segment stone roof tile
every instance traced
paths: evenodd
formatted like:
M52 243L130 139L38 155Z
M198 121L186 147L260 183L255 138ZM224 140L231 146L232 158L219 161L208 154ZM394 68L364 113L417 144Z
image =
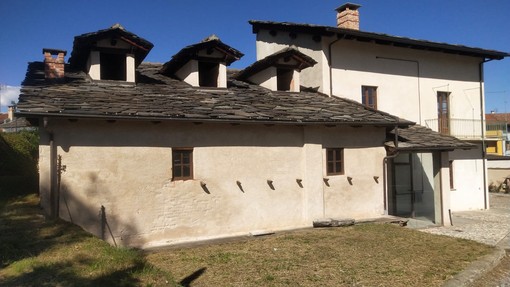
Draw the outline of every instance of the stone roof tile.
M414 125L407 128L398 128L398 147L395 147L394 139L396 130L392 130L389 134L388 138L391 139L384 144L391 149L403 151L419 151L442 150L465 149L471 149L476 147L476 145L459 139L455 137L441 134L423 126L419 125Z
M336 97L330 97L317 92L301 92L297 93L273 91L233 79L228 80L228 88L197 88L175 79L160 74L161 64L143 63L137 69L138 84L131 84L115 81L93 81L83 72L68 70L64 81L58 83L46 81L40 72L45 66L39 62L29 63L26 79L23 83L17 113L21 116L61 116L76 117L82 116L102 118L132 118L152 120L206 120L219 121L318 124L346 124L350 125L407 126L414 123L383 112L368 108L354 101Z

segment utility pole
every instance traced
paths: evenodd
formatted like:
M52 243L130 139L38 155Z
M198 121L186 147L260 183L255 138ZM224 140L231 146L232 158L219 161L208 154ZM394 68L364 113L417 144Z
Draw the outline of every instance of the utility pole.
M2 102L1 100L2 92L4 89L5 84L4 86L4 84L0 84L0 114L2 111Z

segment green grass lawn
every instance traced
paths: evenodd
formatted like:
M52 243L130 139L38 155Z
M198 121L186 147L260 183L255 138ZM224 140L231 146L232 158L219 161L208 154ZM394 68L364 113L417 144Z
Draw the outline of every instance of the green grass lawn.
M161 270L148 263L142 253L138 250L125 248L116 248L87 233L80 228L69 223L58 220L46 220L38 207L38 198L34 194L9 200L4 206L0 215L0 286L174 286L178 285L174 280L170 273Z
M300 230L262 237L189 247L174 247L148 253L126 248L116 248L88 234L78 227L60 220L54 221L45 219L37 205L39 200L34 194L11 199L0 208L0 286L217 286L439 286L474 260L492 251L490 247L470 241L433 235L388 224L368 224L342 228Z

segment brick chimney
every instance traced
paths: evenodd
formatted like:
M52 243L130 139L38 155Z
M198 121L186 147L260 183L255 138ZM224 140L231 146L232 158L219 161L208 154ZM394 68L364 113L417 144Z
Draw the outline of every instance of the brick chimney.
M340 28L359 30L359 12L358 10L361 6L357 4L350 3L346 3L336 9L337 13L337 27Z
M65 74L64 69L65 62L64 58L67 52L67 51L63 50L43 48L43 52L44 56L45 72L45 79L58 79L63 78Z

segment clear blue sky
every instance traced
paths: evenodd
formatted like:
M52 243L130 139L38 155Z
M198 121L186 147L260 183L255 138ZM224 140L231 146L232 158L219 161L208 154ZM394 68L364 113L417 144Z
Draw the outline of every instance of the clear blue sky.
M155 46L145 61L164 62L184 46L195 43L211 34L216 34L226 43L246 54L231 67L242 68L255 61L255 37L247 20L284 21L334 26L337 22L334 9L348 1L330 0L246 0L188 1L166 0L138 1L78 0L73 1L65 0L0 0L0 84L4 85L2 93L2 112L10 101L6 91L18 88L24 77L28 61L42 61L42 48L66 49L70 54L74 36L107 28L118 22L128 30L152 42ZM384 33L393 35L510 52L510 0L383 0L354 0L350 2L360 4L360 30ZM510 58L500 61L489 62L485 65L486 99L486 111L510 112Z

